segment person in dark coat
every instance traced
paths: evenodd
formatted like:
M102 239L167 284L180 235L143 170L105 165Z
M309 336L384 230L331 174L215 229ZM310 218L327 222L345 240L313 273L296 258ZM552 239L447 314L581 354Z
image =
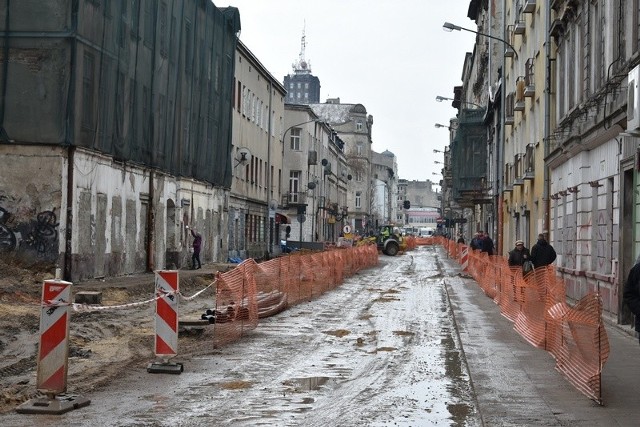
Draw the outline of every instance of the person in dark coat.
M487 233L483 232L481 232L480 246L480 250L489 254L487 255L493 255L494 251L494 243Z
M201 269L200 253L202 242L202 238L200 233L196 232L191 228L191 233L194 238L192 245L193 249L192 262L192 269ZM197 267L195 266L197 261Z
M472 250L481 249L480 242L481 244L481 236L479 232L476 232L473 238L471 239L470 246Z
M515 243L515 248L509 252L508 263L509 266L522 266L526 261L530 260L530 254L529 249L524 246L524 242L521 240L517 240Z
M531 260L533 263L535 268L548 265L554 262L557 255L553 247L547 241L544 234L540 233L538 237L537 243L533 245L530 252L531 254Z
M640 255L631 269L623 289L623 299L635 317L635 328L636 332L640 332ZM640 335L639 337L639 343L640 341Z

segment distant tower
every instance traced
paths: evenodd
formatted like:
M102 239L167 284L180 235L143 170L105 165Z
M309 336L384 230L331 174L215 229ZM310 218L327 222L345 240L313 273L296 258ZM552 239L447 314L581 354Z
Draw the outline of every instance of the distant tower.
M292 64L293 73L284 77L284 86L287 91L287 94L285 102L291 104L312 104L320 102L320 83L319 79L311 74L310 62L305 59L305 50L306 46L305 29L303 28L301 43L301 49L298 61Z

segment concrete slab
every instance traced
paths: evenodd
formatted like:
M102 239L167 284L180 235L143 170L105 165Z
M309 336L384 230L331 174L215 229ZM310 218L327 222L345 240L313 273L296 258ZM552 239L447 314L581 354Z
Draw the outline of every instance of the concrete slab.
M90 399L80 396L60 395L52 398L47 397L35 398L25 402L16 408L16 412L23 414L47 414L58 415L87 406L91 403Z
M183 365L179 363L152 363L147 366L147 373L160 373L175 374L180 375L183 371Z

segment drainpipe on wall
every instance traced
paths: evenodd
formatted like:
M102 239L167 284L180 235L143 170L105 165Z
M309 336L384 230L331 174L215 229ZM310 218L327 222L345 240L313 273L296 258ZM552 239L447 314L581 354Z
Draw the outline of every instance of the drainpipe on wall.
M75 89L76 81L77 43L76 37L77 33L78 20L79 0L74 0L72 4L71 23L72 27L69 33L69 39L70 59L69 68L70 72L66 111L65 143L67 146L67 180L66 199L64 202L66 206L65 231L64 237L65 241L64 257L63 262L64 280L71 281L72 277L72 240L74 188L74 161L75 147L73 147L75 119Z
M72 275L72 240L73 234L72 230L73 224L74 176L74 158L75 148L73 145L69 145L67 151L67 179L66 202L65 240L64 267L64 280L71 281Z
M551 18L551 11L550 2L546 2L545 36L545 58L546 62L545 71L544 109L545 109L544 118L543 142L544 158L548 157L549 151L550 119L550 107L551 57L551 49L550 45L551 41L549 34ZM546 231L550 232L550 204L549 200L550 188L550 183L549 168L545 160L543 170L543 221L542 232ZM548 241L551 241L550 236L547 236Z
M496 239L496 246L497 254L502 254L504 245L503 243L504 227L504 211L502 193L504 183L503 164L503 156L500 155L503 153L506 137L505 111L506 95L506 59L504 53L502 55L502 66L500 92L500 101L501 105L500 112L499 143L496 152L497 175L496 178L498 182L497 189L497 195L496 206L498 210L498 235ZM501 25L500 26L502 38L505 36L506 6L506 0L503 0L502 5Z
M153 251L155 239L155 214L154 210L155 206L154 201L154 171L150 169L149 176L149 198L147 216L147 231L146 229L147 237L147 271L153 272L155 268L154 255L154 251Z
M267 144L267 159L266 194L267 215L265 223L265 237L267 241L267 252L269 259L272 253L272 239L270 222L271 216L271 185L272 187L271 178L271 145L272 123L271 117L272 111L272 94L273 90L271 80L268 85L269 91L269 114L268 121ZM275 226L275 219L274 221L274 228Z

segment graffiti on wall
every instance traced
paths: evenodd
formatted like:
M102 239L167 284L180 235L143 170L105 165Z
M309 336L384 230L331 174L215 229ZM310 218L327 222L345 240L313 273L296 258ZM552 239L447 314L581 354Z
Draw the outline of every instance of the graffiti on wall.
M34 218L26 221L22 220L18 221L12 217L11 213L2 207L0 207L0 252L10 252L15 251L27 254L32 253L39 259L49 260L54 261L58 255L58 227L59 225L55 209L38 213Z

